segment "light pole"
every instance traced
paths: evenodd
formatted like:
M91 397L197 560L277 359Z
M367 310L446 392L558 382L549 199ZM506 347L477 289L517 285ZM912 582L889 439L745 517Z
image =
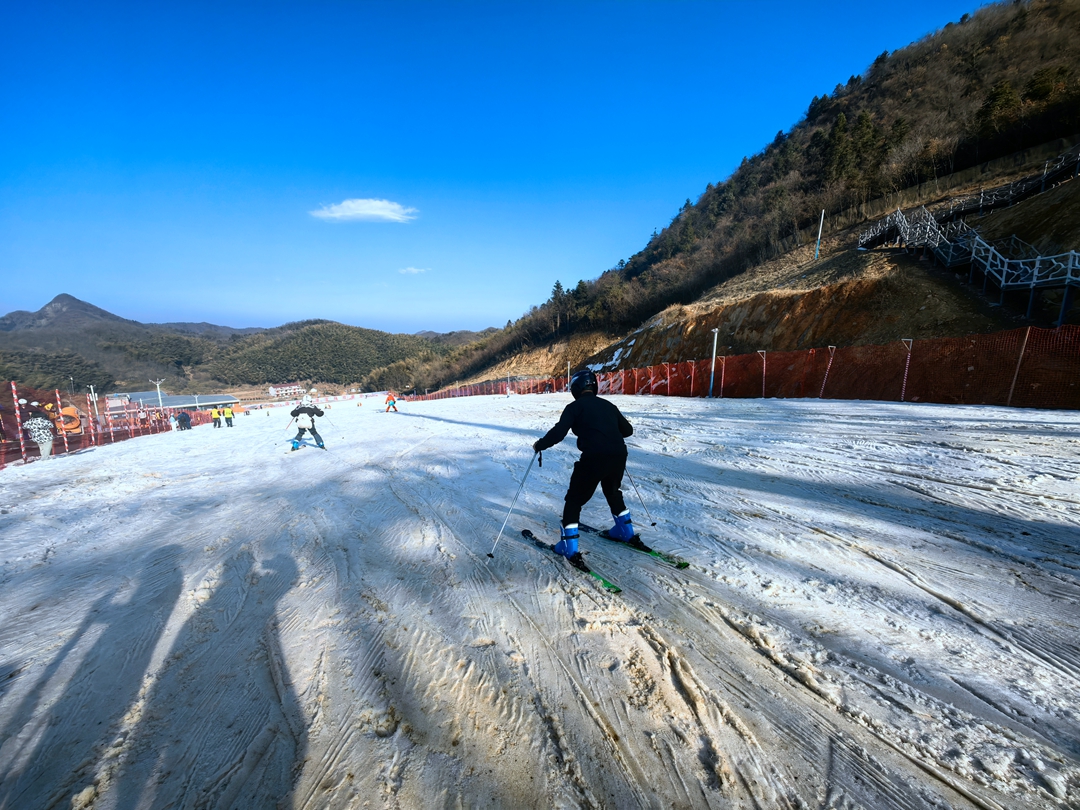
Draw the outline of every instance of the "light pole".
M717 345L718 327L711 330L714 336L712 352L711 372L710 377L709 398L713 398L713 386L715 374L715 365Z
M815 251L815 262L818 258L824 218L825 210L826 209L822 209L821 218L819 224L819 229Z
M90 392L95 412L95 416L100 420L100 415L98 407L96 395L93 384L87 386L90 390Z
M73 376L69 376L70 386L71 396L74 397L74 393Z
M165 378L157 380L148 380L156 386L159 403L159 408L164 409L160 387Z

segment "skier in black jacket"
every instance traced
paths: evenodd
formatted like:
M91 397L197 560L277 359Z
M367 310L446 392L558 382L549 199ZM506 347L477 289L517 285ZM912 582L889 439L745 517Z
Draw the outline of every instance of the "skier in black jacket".
M624 438L633 434L633 428L614 404L597 396L598 384L592 370L582 370L571 378L570 390L575 400L566 406L557 424L532 446L535 452L540 452L561 442L571 430L574 434L582 457L575 463L565 499L560 540L554 550L574 561L581 561L578 549L579 532L578 523L582 506L590 500L599 483L616 522L608 534L614 539L628 542L636 535L621 490L627 457L627 450Z
M291 411L290 415L295 419L299 431L292 441L292 451L299 450L301 440L306 432L310 432L318 447L325 449L322 438L315 428L314 417L322 417L325 413L313 404L312 398L306 394L298 407Z

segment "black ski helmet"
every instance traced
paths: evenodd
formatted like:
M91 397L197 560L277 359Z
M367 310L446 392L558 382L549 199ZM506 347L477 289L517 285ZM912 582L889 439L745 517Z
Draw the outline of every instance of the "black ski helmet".
M587 391L596 394L598 391L598 383L595 375L590 369L584 369L574 374L570 382L570 391L575 399L579 398L582 393Z

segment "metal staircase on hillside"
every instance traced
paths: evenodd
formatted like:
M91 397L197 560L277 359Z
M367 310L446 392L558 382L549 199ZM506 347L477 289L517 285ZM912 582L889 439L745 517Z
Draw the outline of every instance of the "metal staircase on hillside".
M1057 325L1062 325L1072 303L1074 292L1080 285L1080 254L1076 251L1050 256L1040 256L1038 250L1014 236L1000 242L989 243L962 221L965 214L982 213L1010 205L1042 192L1055 184L1080 176L1080 146L1076 146L1056 158L1046 161L1042 173L1002 186L951 200L949 207L935 215L922 206L905 214L899 208L860 234L858 247L865 250L885 243L896 243L908 248L922 248L929 251L945 268L969 264L969 283L974 283L976 270L982 273L984 293L991 279L1000 290L999 303L1003 303L1005 292L1011 290L1029 290L1027 317L1031 318L1039 290L1065 289Z
M1003 303L1005 292L1012 290L1029 290L1027 317L1031 318L1039 291L1049 289L1065 289L1057 324L1062 325L1072 303L1074 292L1080 285L1080 254L1076 251L1050 256L1041 256L1037 249L1015 236L997 243L989 243L960 219L942 226L924 206L906 214L899 209L860 235L859 248L864 249L891 242L910 248L928 249L940 263L949 268L970 263L969 283L974 283L976 270L982 274L984 293L991 279L1000 290L999 303Z

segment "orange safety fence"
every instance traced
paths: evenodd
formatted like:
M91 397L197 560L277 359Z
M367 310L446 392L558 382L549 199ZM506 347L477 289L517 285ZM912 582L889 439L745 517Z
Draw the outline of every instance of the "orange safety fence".
M1080 326L1068 325L1051 330L1031 327L990 334L919 340L898 340L890 344L821 348L784 352L758 352L703 360L661 364L651 367L597 373L600 393L705 397L719 398L818 398L844 400L870 400L1061 409L1080 409ZM491 382L453 388L409 398L421 401L464 396L566 392L567 378L554 378Z
M31 415L42 414L52 421L53 442L51 455L77 452L92 447L172 430L170 419L178 410L169 408L148 408L130 404L121 409L107 410L105 398L92 399L90 394L69 396L58 391L44 391L18 385L12 380L9 394L0 393L0 468L20 460L27 462L41 457L41 449L24 428L22 422ZM188 411L192 426L211 423L209 410ZM26 401L18 408L21 399Z

